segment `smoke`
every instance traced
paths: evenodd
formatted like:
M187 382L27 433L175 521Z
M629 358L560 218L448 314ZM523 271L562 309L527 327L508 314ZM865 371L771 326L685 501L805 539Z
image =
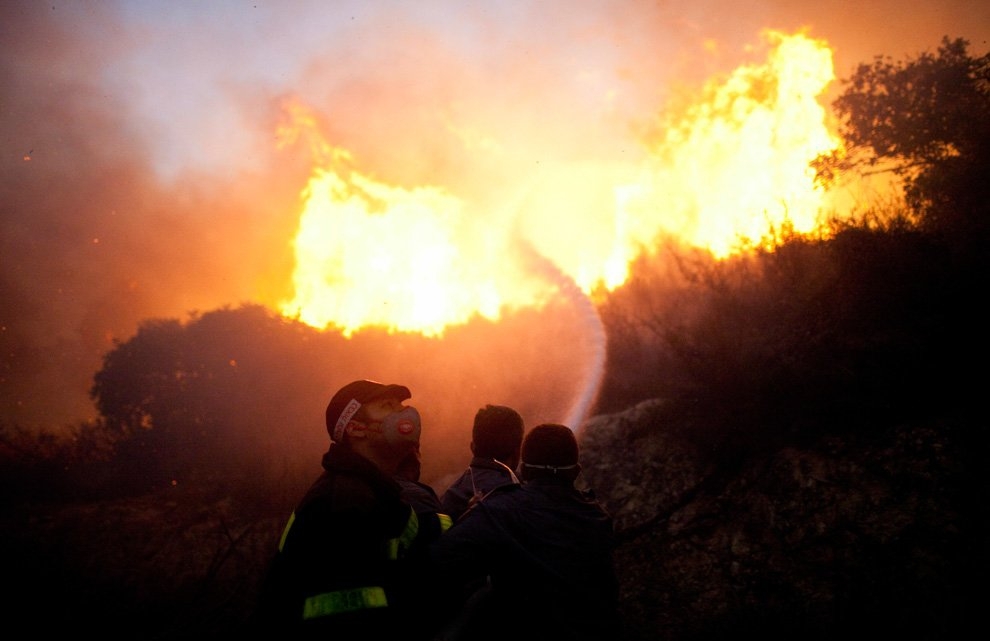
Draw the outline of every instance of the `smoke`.
M46 3L15 1L0 5L0 138L3 142L0 179L0 422L51 428L94 416L87 392L104 354L149 318L174 318L247 301L273 306L291 294L291 242L300 214L299 194L312 168L306 152L279 146L277 126L285 98L298 99L320 111L332 144L349 150L382 181L404 186L439 184L490 213L540 171L566 178L569 167L634 166L641 153L634 132L646 125L680 87L735 68L764 27L792 30L805 26L834 45L839 77L878 53L898 57L935 48L943 35L965 37L982 53L990 38L990 4L976 0L859 3L852 12L843 0L812 2L500 2L158 2L80 3L55 0ZM591 393L567 414L572 424L591 408ZM578 320L586 340L597 341L593 318ZM535 405L533 416L555 414ZM595 387L585 380L573 389Z

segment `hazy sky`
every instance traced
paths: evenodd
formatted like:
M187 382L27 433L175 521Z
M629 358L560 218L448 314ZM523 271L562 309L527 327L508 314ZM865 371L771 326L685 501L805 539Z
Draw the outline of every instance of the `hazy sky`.
M312 165L302 150L280 148L279 124L289 100L312 108L333 144L350 150L369 174L398 185L440 184L493 207L529 163L627 161L639 151L630 132L649 120L681 86L694 84L741 64L765 27L791 32L803 27L832 46L839 78L878 53L900 59L935 49L943 36L967 38L976 56L990 49L990 4L984 0L855 2L842 0L788 1L443 1L327 0L30 2L0 3L0 216L0 420L33 425L63 424L93 413L85 393L104 353L149 317L184 318L188 312L253 301L270 304L286 294L292 259L288 244L297 222L299 196Z

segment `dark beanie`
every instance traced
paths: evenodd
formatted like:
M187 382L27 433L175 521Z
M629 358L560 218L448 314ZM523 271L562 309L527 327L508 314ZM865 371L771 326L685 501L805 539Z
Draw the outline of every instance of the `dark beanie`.
M521 449L521 460L524 465L563 468L576 465L578 461L578 446L573 431L565 425L557 424L541 424L531 429L524 438Z

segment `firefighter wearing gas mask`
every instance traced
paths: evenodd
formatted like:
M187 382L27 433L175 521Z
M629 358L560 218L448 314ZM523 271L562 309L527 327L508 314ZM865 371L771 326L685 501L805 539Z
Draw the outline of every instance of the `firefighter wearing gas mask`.
M432 636L434 618L428 598L427 546L449 526L450 518L436 512L418 512L402 499L400 487L394 478L407 457L418 454L421 420L417 409L403 402L412 397L408 387L360 379L344 386L332 397L326 409L326 424L331 443L322 460L323 472L306 493L287 522L261 589L257 619L268 632L293 637L320 637L338 640L378 638L427 639Z

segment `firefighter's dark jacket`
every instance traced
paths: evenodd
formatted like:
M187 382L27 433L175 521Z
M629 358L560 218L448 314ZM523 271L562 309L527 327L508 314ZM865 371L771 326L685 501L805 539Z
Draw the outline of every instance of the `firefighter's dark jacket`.
M431 574L425 570L428 544L438 537L450 520L436 513L417 513L400 498L400 488L396 481L383 474L373 463L344 446L332 443L322 460L324 472L309 489L289 519L261 587L256 620L260 628L281 638L322 637L343 641L349 639L403 638L408 639L429 638L433 617L429 600Z
M617 612L617 582L613 566L614 526L612 517L590 492L581 491L563 479L532 479L520 485L505 485L494 490L457 520L431 548L434 569L446 584L470 584L484 576L490 577L492 601L485 607L490 614L484 625L473 624L475 631L468 638L595 640L618 639L620 628Z
M463 514L472 503L472 497L485 495L493 489L500 486L519 482L514 473L508 466L492 458L474 456L471 461L468 468L447 488L441 497L442 512L448 515L455 521Z

